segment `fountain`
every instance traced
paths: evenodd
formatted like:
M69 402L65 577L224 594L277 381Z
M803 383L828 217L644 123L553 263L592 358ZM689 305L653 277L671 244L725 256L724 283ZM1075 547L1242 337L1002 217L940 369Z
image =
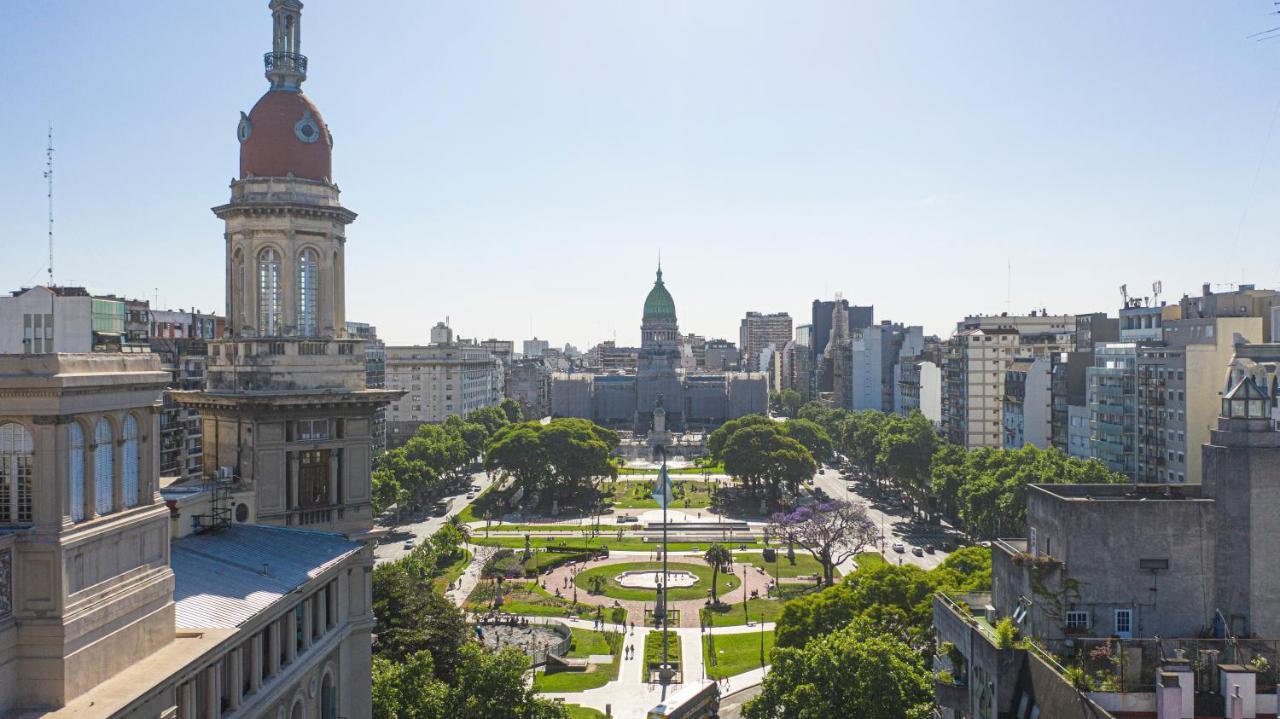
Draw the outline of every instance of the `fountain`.
M661 584L662 571L658 570L638 570L623 572L614 579L620 586L628 588L656 590ZM698 581L698 577L691 572L680 570L668 570L667 575L668 579L667 588L686 588L694 586Z

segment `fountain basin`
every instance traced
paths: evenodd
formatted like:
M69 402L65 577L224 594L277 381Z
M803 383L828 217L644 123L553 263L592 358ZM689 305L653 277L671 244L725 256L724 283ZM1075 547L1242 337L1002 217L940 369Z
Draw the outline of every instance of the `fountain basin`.
M623 572L614 579L622 587L637 589L657 589L662 580L662 572L649 570ZM698 577L691 572L680 570L672 570L667 573L667 588L686 588L694 586L698 581Z

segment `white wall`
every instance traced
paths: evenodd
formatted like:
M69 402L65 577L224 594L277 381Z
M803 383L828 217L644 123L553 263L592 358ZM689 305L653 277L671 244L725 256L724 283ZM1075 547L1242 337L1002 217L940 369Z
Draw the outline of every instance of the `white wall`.
M1038 354L1029 370L1027 376L1023 409L1024 424L1023 435L1024 445L1032 445L1042 449L1048 448L1052 443L1051 428L1051 362L1048 356Z
M57 297L44 287L35 287L17 297L0 297L0 354L24 354L23 335L23 319L25 314L47 314L51 312L54 316L54 351L64 353L84 353L92 351L92 299L88 297Z

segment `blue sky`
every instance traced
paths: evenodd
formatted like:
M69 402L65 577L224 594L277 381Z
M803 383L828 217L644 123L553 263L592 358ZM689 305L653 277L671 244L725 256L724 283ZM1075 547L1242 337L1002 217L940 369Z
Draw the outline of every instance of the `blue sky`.
M806 323L811 300L838 292L886 317L945 334L964 313L1047 308L1054 312L1116 311L1121 282L1140 294L1160 279L1170 296L1199 291L1201 282L1280 284L1280 137L1270 138L1280 97L1280 43L1248 40L1249 34L1280 24L1267 0L908 2L698 0L694 2L347 2L307 0L301 48L312 60L306 91L322 110L335 138L334 172L346 205L361 215L348 232L347 317L375 323L392 343L426 341L429 325L447 316L463 336L543 337L584 347L601 339L638 342L639 314L659 249L683 331L734 338L745 310L786 311ZM205 310L223 307L222 227L208 209L225 201L238 161L235 123L266 89L260 59L271 43L267 2L8 2L0 11L0 212L4 220L0 289L42 281L45 258L44 125L55 122L58 280Z

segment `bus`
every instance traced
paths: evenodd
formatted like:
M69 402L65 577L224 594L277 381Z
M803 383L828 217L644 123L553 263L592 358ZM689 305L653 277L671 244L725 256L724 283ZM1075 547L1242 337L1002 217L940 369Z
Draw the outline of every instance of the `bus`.
M677 691L673 691L666 699L648 712L647 719L717 719L720 700L719 685L715 680L689 683Z

